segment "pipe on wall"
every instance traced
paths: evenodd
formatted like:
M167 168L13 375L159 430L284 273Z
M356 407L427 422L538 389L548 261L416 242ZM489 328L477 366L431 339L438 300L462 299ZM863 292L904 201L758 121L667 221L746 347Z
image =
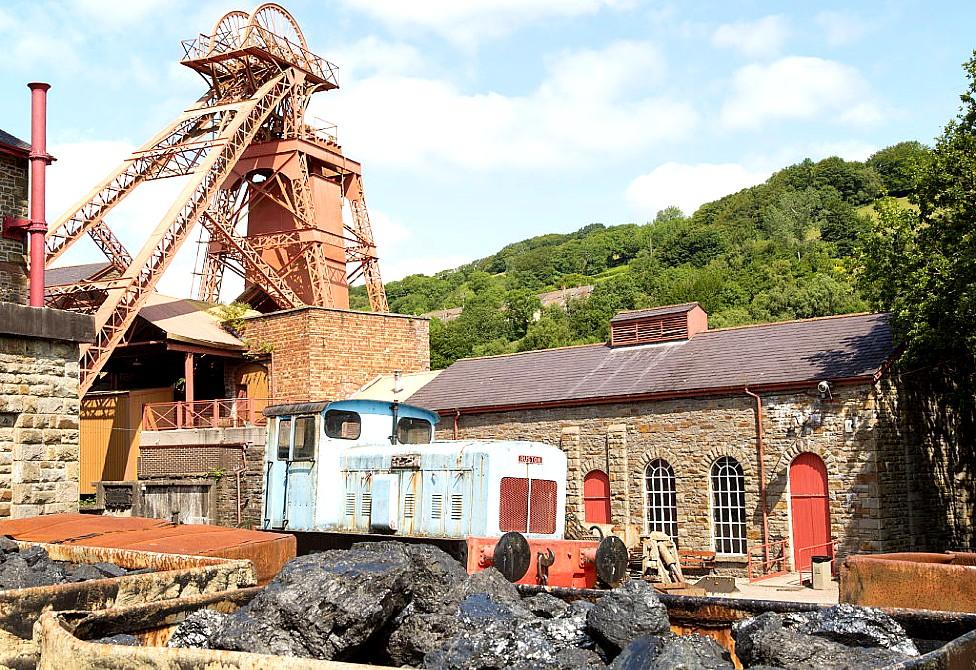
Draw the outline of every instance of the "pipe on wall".
M765 469L764 446L763 409L761 397L746 387L743 392L755 399L756 407L756 436L758 460L760 502L762 514L762 536L763 554L765 565L768 565L769 557L769 543L768 512Z
M33 307L44 307L44 300L45 237L47 230L45 206L46 190L46 167L52 160L46 149L46 100L49 83L33 82L27 85L31 91L31 148L29 156L30 164L30 222L28 227L30 264L29 277L29 304Z

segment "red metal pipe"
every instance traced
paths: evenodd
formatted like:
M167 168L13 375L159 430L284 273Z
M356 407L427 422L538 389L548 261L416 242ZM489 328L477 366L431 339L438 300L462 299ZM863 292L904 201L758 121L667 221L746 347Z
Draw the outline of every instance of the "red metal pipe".
M461 414L460 409L455 410L453 429L453 439L458 441L459 437L459 421Z
M46 189L46 167L52 160L46 149L46 95L50 85L46 83L34 82L28 84L31 94L31 150L29 156L31 172L30 223L28 228L30 255L29 286L29 304L33 307L44 307L44 298L45 237L47 230L45 207Z
M769 544L768 513L765 470L764 447L763 410L761 397L745 387L744 392L756 400L756 435L758 458L760 501L762 513L762 538L764 561L764 569L768 567L769 557Z

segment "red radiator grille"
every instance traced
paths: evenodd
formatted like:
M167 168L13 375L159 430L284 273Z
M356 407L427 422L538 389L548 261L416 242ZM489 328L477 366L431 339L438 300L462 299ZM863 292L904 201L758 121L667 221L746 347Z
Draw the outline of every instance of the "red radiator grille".
M524 532L527 526L528 508L528 480L524 478L515 478L507 477L501 479L499 507L499 527L502 532L507 532L511 531Z
M529 499L529 479L506 477L501 479L499 507L499 527L502 532L512 531L545 534L553 534L556 528L557 486L556 481L535 479L531 480L531 506Z
M531 489L530 519L529 532L533 533L548 534L554 533L556 529L556 481L533 479Z

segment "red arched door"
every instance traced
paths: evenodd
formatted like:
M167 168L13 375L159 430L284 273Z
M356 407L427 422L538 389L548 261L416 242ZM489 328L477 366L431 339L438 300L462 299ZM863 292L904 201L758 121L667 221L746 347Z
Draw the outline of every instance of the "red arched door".
M583 489L584 499L585 521L593 523L610 524L610 488L608 475L600 470L593 470L584 477L584 485Z
M797 456L790 465L789 476L793 542L794 552L794 566L796 570L805 570L810 568L812 555L832 555L830 532L829 505L826 468L822 459L814 453L804 452Z

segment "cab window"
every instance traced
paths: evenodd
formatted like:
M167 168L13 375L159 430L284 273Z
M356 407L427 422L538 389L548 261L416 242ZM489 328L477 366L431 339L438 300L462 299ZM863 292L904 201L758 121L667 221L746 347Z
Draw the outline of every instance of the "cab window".
M314 455L316 431L316 419L313 415L312 417L303 417L295 419L295 434L293 455L291 460L302 461L314 460Z
M406 444L428 444L431 440L432 426L428 421L421 419L407 417L399 418L397 426L397 439L399 443Z
M288 460L290 455L291 435L291 418L287 419L279 419L278 424L277 455L278 460Z
M341 439L354 440L359 438L361 433L361 420L359 414L355 412L340 410L328 410L325 415L325 432L328 437L336 439Z

